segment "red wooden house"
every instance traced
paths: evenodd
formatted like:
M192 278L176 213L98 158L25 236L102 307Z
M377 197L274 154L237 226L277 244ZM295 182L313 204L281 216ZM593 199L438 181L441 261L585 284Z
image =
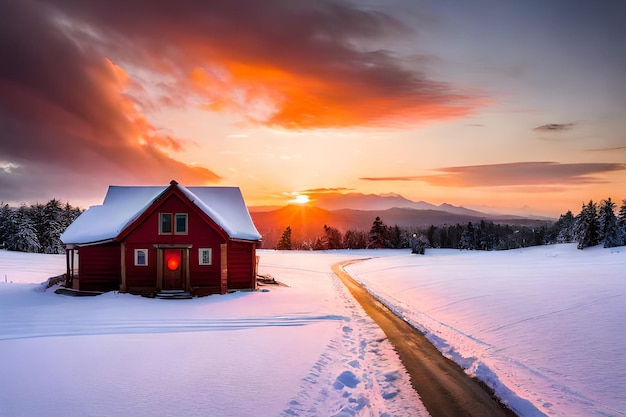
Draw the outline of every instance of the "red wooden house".
M226 292L232 289L256 289L256 247L261 238L253 223L238 187L185 187L172 180L169 186L110 186L102 205L91 207L80 215L60 237L66 247L67 269L66 286L77 290L88 291L118 291L141 294L152 294L164 290L183 290L195 295Z

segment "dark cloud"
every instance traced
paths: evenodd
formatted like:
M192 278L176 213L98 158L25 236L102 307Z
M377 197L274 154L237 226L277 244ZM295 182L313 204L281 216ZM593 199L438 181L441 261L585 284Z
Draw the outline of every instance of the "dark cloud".
M553 162L521 162L515 163L452 167L434 169L436 173L431 175L386 177L365 177L360 179L370 181L418 181L427 183L434 186L457 187L527 186L580 185L606 183L599 175L604 173L626 170L626 164L618 163L574 163L564 164Z
M573 123L566 123L562 124L552 123L551 124L547 124L539 126L533 129L534 131L549 132L556 132L570 130L576 125Z
M168 152L179 150L183 143L175 138L159 134L136 109L135 103L123 93L128 81L125 72L103 56L74 42L61 28L51 7L37 2L8 0L0 2L0 164L12 164L15 168L0 175L0 198L10 201L39 197L47 187L63 185L69 187L74 183L93 183L95 177L106 178L106 182L164 183L174 178L184 183L214 182L220 178L208 169L189 166L168 156Z

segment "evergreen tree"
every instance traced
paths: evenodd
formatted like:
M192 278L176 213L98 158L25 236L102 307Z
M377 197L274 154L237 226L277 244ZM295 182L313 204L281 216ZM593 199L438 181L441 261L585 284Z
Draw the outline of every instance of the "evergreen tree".
M491 251L496 247L497 243L496 228L493 222L489 221L481 220L479 227L476 233L477 238L475 243L477 249Z
M617 218L615 214L616 203L612 202L610 196L607 200L603 200L599 210L599 239L605 248L609 248L623 245L623 238L621 229L618 225Z
M363 249L367 248L367 236L365 232L360 230L351 229L346 231L343 241L343 247L349 249Z
M405 244L402 231L398 225L394 225L394 226L388 229L388 247L393 248L397 248L395 249L406 247Z
M377 216L374 221L369 233L368 244L368 248L385 248L387 244L387 227L380 218L381 217Z
M618 225L620 228L622 235L623 239L622 241L626 246L626 199L624 199L620 208L618 215Z
M557 222L557 226L556 243L569 243L574 241L574 231L576 220L570 209L565 214L560 216L559 220Z
M463 226L458 223L452 228L449 228L449 236L448 234L449 242L449 246L445 246L448 247L453 248L458 249L456 248L461 248L461 241L463 234L464 230Z
M30 252L39 252L41 247L33 222L30 216L29 209L23 204L15 213L15 223L17 227L16 233L9 238L7 244L7 249L15 251Z
M62 214L62 210L60 201L53 199L43 206L41 219L43 223L43 227L35 225L43 253L56 254L64 253L64 248L62 243L60 240L60 236L66 228L63 227Z
M461 239L459 244L459 248L463 250L472 250L476 249L476 243L475 230L472 222L468 222L467 226L464 230L461 236Z
M61 225L63 232L82 212L81 208L76 207L72 207L68 201L62 209L61 215L60 217Z
M313 250L325 250L326 248L322 238L319 236L317 236L313 244Z
M428 241L430 247L435 248L440 248L441 246L440 236L436 233L438 229L438 228L433 225L431 225L428 229L426 233L426 238Z
M282 235L281 238L276 247L277 250L291 250L292 248L292 240L291 242L292 231L290 226L287 226Z
M324 225L324 235L325 245L326 249L342 249L342 235L340 231L336 228Z
M40 247L38 252L43 252L44 247L48 244L47 239L46 232L47 226L44 217L44 207L41 203L36 203L27 208L27 215L29 216L36 234Z
M580 214L576 217L575 234L575 238L578 244L577 245L578 249L582 249L599 244L599 228L597 210L597 205L591 199L587 205L583 204Z
M8 243L9 239L17 233L17 226L16 219L15 210L8 205L9 204L0 203L0 248L7 248Z

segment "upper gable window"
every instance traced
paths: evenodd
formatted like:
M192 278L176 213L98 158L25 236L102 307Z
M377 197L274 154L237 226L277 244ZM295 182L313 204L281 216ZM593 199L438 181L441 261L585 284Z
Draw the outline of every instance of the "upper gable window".
M159 213L159 234L188 234L188 213Z
M176 213L175 216L175 233L178 234L187 234L188 230L188 217L187 213Z
M171 234L172 232L172 214L170 213L160 213L159 226L159 234Z

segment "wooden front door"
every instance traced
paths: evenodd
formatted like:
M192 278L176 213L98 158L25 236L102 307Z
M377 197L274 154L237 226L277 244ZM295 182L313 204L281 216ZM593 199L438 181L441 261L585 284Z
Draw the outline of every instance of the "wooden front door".
M163 249L163 289L183 289L183 249Z

